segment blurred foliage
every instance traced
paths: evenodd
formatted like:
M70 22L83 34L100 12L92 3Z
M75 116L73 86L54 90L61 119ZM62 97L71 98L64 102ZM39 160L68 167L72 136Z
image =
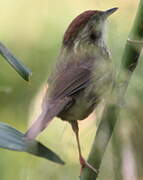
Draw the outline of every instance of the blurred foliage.
M124 49L124 45L132 25L138 4L138 0L131 1L129 0L122 0L118 1L110 0L103 1L99 0L72 0L53 1L49 0L45 1L23 0L1 0L0 5L0 13L1 11L0 22L1 27L0 34L0 40L34 72L30 82L27 84L9 67L5 61L0 57L0 121L8 123L25 132L27 127L28 122L31 118L31 108L33 111L33 101L42 85L46 81L58 54L63 34L71 20L81 12L88 9L105 9L113 7L119 7L118 12L109 18L107 36L108 42L113 58L113 62L118 72L122 53ZM3 180L48 180L52 179L59 180L74 180L78 179L79 171L78 156L75 138L70 126L65 122L55 119L40 137L40 141L58 153L66 161L66 166L60 166L45 160L28 155L24 153L18 153L0 149L0 179ZM143 97L143 85L142 81L143 71L143 61L140 62L131 80L126 97L127 102L124 106L120 120L116 126L115 130L115 134L121 138L116 142L119 147L121 142L125 142L121 145L127 144L131 144L138 163L140 163L140 170L138 172L140 179L143 179L142 168L143 168L142 147L142 137ZM114 147L111 142L105 154L102 166L102 170L99 176L99 180L111 179L115 180L119 173L123 174L124 170L115 169L113 162L120 163L119 154L113 149ZM84 156L87 157L96 129L96 124L94 120L86 120L80 123L80 137ZM36 106L35 113L38 113L40 106Z

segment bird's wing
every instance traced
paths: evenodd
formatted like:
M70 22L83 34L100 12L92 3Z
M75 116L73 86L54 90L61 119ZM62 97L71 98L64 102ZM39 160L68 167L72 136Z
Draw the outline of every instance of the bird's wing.
M71 96L72 95L79 92L81 90L88 86L89 83L91 79L91 67L86 65L80 64L73 64L67 67L61 72L56 76L56 78L51 81L49 92L49 96L52 98L57 99Z

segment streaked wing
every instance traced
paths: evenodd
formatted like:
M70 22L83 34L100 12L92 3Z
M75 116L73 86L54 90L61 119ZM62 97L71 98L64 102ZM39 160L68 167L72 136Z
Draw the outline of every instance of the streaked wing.
M61 71L60 72L56 77L55 79L51 79L50 87L52 87L49 90L49 96L52 98L57 99L67 97L72 95L87 87L91 79L91 66L85 62L85 64L84 65L82 61L81 63L77 64L71 64Z

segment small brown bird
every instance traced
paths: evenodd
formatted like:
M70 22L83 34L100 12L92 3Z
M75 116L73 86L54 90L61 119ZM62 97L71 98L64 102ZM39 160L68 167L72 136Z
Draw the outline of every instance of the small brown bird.
M71 23L65 33L64 36L61 50L56 67L48 81L48 90L43 100L42 112L38 119L37 119L26 133L25 136L29 139L34 139L41 131L45 129L54 117L60 117L62 120L67 121L71 124L72 128L75 133L78 147L80 164L81 164L81 170L85 167L91 168L94 172L98 171L88 163L83 157L81 151L78 132L78 120L82 120L86 118L94 110L105 94L108 90L112 80L112 63L110 58L109 51L106 45L104 34L105 36L104 28L107 17L113 13L119 8L113 8L105 11L89 10L84 12L75 18Z

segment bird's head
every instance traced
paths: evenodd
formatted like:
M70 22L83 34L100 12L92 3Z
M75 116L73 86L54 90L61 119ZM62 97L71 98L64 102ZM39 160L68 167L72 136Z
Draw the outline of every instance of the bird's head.
M74 46L78 46L85 45L94 44L98 46L103 40L104 38L104 28L105 22L108 16L109 16L117 10L119 8L113 8L105 11L91 10L89 10L84 12L75 18L71 23L67 29L64 35L63 42L63 46L65 47L74 48Z

